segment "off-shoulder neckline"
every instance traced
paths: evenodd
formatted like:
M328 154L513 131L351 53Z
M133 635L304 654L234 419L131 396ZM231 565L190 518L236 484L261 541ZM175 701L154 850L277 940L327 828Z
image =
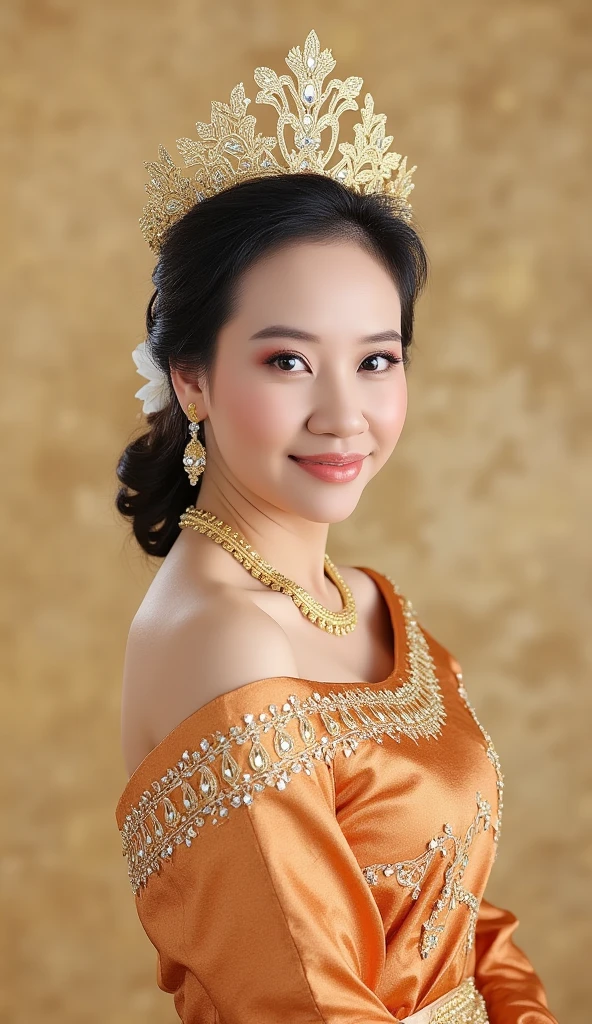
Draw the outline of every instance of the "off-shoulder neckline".
M386 602L389 611L393 637L393 668L386 678L373 684L366 681L342 681L329 682L293 676L270 676L250 681L232 690L218 695L188 715L175 726L148 752L129 777L118 802L116 813L118 815L129 794L135 787L136 782L152 762L158 760L159 755L177 734L187 729L189 723L207 714L216 705L222 701L228 701L266 683L277 681L295 684L303 684L329 691L337 689L367 687L378 690L389 688L398 680L401 686L406 680L400 676L404 673L407 650L406 630L401 602L393 584L388 577L373 568L365 566L353 566L373 578Z

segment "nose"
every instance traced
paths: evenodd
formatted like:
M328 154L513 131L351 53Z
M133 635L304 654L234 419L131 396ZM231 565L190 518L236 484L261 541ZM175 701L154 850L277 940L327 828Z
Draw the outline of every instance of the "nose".
M351 437L365 433L369 426L362 407L360 391L354 384L333 374L330 378L318 379L313 396L314 407L308 418L307 427L312 434L331 434L342 437Z

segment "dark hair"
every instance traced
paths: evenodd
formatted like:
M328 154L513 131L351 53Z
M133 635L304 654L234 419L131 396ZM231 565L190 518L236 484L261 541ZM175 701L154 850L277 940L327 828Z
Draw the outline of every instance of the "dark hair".
M408 366L413 330L415 300L427 281L428 260L418 232L397 213L398 206L387 193L359 194L334 179L316 172L298 172L245 180L199 203L166 231L152 278L155 287L146 312L147 344L151 357L170 380L170 367L196 378L202 376L211 387L218 331L232 318L240 275L264 255L294 240L354 239L384 263L396 282L401 304L404 366ZM189 505L195 504L196 488L191 485L181 462L188 439L188 420L171 387L171 400L165 409L147 414L148 429L127 446L120 457L116 472L122 487L117 491L116 506L121 515L132 519L134 536L144 552L164 558L180 532L179 518Z

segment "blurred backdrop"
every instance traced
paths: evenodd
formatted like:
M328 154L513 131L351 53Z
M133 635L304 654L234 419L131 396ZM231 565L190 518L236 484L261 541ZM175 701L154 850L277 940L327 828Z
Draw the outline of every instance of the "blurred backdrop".
M393 147L418 166L410 199L431 260L431 281L418 309L406 427L388 466L370 486L351 519L331 529L329 552L336 561L372 566L393 576L415 605L422 621L458 658L479 717L493 736L506 775L504 835L486 895L521 919L515 937L544 979L551 1007L563 1024L585 1024L590 1014L592 799L589 735L591 649L590 452L590 130L592 10L587 0L499 0L495 5L465 0L278 2L259 0L77 3L73 0L5 0L0 11L2 116L2 371L0 375L2 590L1 605L3 826L1 870L3 937L0 1018L14 1024L159 1024L177 1019L171 997L157 990L154 951L138 922L113 813L125 779L119 732L122 662L129 624L157 567L139 552L113 508L116 458L142 425L132 350L141 340L153 260L138 228L148 161L162 142L176 158L175 143L242 79L254 106L253 68L264 63L282 72L285 54L314 28L337 60L336 76L361 75L394 138ZM258 104L258 120L272 113Z

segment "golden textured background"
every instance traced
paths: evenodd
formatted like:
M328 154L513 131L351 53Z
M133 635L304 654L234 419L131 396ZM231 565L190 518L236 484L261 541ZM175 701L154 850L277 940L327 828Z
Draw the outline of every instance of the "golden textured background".
M152 261L136 222L144 200L144 161L210 116L210 99L228 100L231 87L242 79L254 105L253 67L264 63L282 71L285 54L315 27L322 46L332 47L338 77L359 73L394 137L393 147L418 165L411 201L431 259L431 285L419 305L408 418L399 447L348 522L332 529L330 552L337 561L371 565L394 576L415 604L423 622L459 659L481 720L493 735L506 775L504 833L487 896L519 915L518 941L533 960L561 1024L589 1021L591 912L590 664L590 378L590 185L591 9L587 0L387 3L366 0L289 4L250 2L6 0L0 11L3 233L1 418L2 422L2 711L3 825L1 875L4 937L0 1018L11 1023L154 1024L176 1020L172 999L156 989L154 952L136 917L113 813L125 776L119 745L120 684L127 629L155 568L146 564L113 509L115 459L141 424L132 350L141 339Z

